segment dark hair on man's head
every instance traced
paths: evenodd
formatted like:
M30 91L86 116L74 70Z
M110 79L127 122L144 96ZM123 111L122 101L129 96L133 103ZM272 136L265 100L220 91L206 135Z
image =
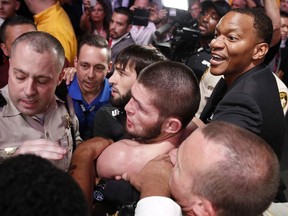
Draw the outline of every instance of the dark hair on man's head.
M145 87L150 94L154 105L156 106L160 113L160 117L166 118L171 117L177 118L181 121L183 129L191 121L195 114L198 109L200 100L200 94L199 85L196 77L191 69L185 65L181 63L167 60L154 63L151 65L144 68L140 73L138 77L137 82Z
M1 193L0 200L0 216L40 216L86 216L90 215L89 209L83 193L80 188L71 176L67 173L57 168L47 160L35 155L20 155L6 160L0 166L0 189Z
M65 58L65 54L64 49L59 40L55 38L55 37L48 33L39 31L31 31L33 32L28 32L21 35L12 43L11 54L10 56L12 57L19 43L24 43L28 45L33 51L41 54L46 53L48 53L54 57L53 61L55 61L54 65L59 74L61 72L64 64Z
M129 8L125 7L117 7L119 8L115 8L114 11L114 12L119 14L126 15L128 17L127 21L127 25L128 25L132 24L133 18L133 13Z
M122 50L121 51L117 56L115 60L115 66L119 67L120 66L123 70L127 67L132 68L136 71L137 76L139 75L140 71L146 67L147 66L155 62L167 60L167 58L158 50L154 47L150 46L130 45L130 46Z
M16 15L9 18L4 21L0 28L0 39L2 43L5 43L6 37L6 30L8 26L13 26L26 25L30 25L32 26L37 30L36 26L33 21L27 18L20 15Z
M273 33L273 27L271 19L268 17L262 8L236 8L238 9L233 9L232 11L243 14L245 14L253 18L253 27L255 28L258 37L261 42L264 42L270 45L272 39Z
M78 42L77 53L77 57L79 57L80 51L83 45L87 45L98 48L103 48L107 49L108 53L108 59L107 57L108 62L110 62L111 56L111 49L109 45L107 40L103 37L99 35L91 34L85 34L80 38Z
M206 125L201 131L206 141L213 145L218 146L219 152L221 152L222 158L207 169L195 171L193 175L193 182L191 188L192 193L205 198L210 201L217 211L217 215L222 216L252 216L261 215L269 206L277 194L280 178L278 158L270 146L261 138L255 134L245 129L233 124L219 121L215 121Z

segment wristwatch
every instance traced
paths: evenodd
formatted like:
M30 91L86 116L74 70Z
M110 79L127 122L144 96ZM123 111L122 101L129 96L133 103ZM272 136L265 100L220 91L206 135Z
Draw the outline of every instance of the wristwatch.
M95 185L95 188L93 194L94 200L98 202L102 202L104 199L104 194L103 194L107 181L106 179L101 178L99 182Z

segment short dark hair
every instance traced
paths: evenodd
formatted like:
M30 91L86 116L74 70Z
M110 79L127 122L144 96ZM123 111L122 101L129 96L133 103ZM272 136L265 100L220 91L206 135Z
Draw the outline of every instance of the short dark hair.
M12 57L18 44L21 43L25 43L35 52L43 54L45 52L50 54L54 56L54 60L55 62L54 66L59 73L61 72L65 61L65 54L64 49L59 40L55 38L55 37L48 33L39 31L34 31L30 32L27 32L19 36L12 44L11 53L10 57Z
M114 11L116 13L126 15L128 17L127 21L127 25L128 25L132 24L133 18L133 14L131 10L129 8L125 7L117 7L119 8L115 8Z
M111 56L111 49L109 45L107 40L103 37L102 36L88 33L89 34L85 34L79 39L78 43L77 52L77 57L79 57L80 51L83 45L86 45L84 44L98 48L103 48L107 49L109 54L108 55L108 62L110 62Z
M195 171L193 175L193 183L190 188L193 194L204 197L210 201L217 211L217 215L222 216L232 215L235 216L252 216L261 215L269 206L275 197L278 189L280 178L279 163L276 155L270 146L259 136L245 129L230 123L218 121L213 121L205 126L201 131L205 140L211 144L219 146L224 157L207 169Z
M167 60L154 63L144 68L140 73L137 80L138 83L143 85L151 95L153 103L156 106L160 113L161 117L173 117L177 118L181 121L183 129L191 121L195 114L198 109L200 100L200 94L199 85L196 77L192 70L188 67L182 63Z
M128 67L132 68L132 66L135 70L138 77L140 71L146 67L147 66L155 62L167 60L167 58L158 50L154 47L150 46L131 45L126 48L122 50L121 51L116 57L114 65L118 65L124 69L128 66Z
M49 161L38 156L26 154L27 155L20 155L6 160L0 166L0 189L1 193L0 200L0 216L14 216L18 215L25 216L36 216L40 215L51 216L86 216L90 215L89 209L83 193L80 188L71 176L67 173L57 168Z
M0 31L0 39L2 43L5 43L6 37L6 30L8 26L26 25L30 25L33 26L37 31L37 28L33 21L23 16L19 15L15 15L5 20L1 26Z
M258 7L256 8L241 8L233 9L232 11L243 14L245 14L253 18L253 26L255 29L257 33L258 38L269 45L270 45L272 39L273 33L273 27L271 19L267 16L263 9Z

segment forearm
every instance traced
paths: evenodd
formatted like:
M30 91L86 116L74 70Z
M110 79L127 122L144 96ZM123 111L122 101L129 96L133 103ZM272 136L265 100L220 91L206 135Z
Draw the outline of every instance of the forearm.
M254 0L246 0L247 6L250 8L256 7L257 6Z
M273 35L272 40L270 44L270 48L271 47L278 43L281 38L281 34L280 29L281 25L280 12L278 4L276 0L264 0L264 8L267 15L268 15L272 22L273 26Z
M149 181L142 186L141 191L140 197L141 199L152 196L160 196L170 198L171 196L169 187L167 183L165 182L160 182L156 179Z
M105 139L97 137L86 141L80 144L76 149L72 157L71 165L69 171L71 175L79 185L86 197L88 202L92 207L93 200L92 196L94 187L95 177L96 177L95 170L95 159L101 154L103 150L113 142L112 140Z
M87 200L90 207L92 207L93 201L92 196L94 185L95 174L94 170L94 162L91 151L89 149L85 149L77 148L73 155L70 167L68 172L74 179L78 184L82 190Z

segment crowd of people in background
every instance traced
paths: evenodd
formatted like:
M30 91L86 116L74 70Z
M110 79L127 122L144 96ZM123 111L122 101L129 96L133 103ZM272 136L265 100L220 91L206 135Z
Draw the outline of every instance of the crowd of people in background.
M0 0L0 189L0 215L15 216L23 209L23 215L83 215L134 215L138 216L159 215L173 215L222 216L226 215L277 216L288 215L288 116L288 0L186 0L186 10L168 7L166 0ZM21 200L12 198L29 194ZM19 183L19 178L26 178ZM32 206L31 202L40 203Z

